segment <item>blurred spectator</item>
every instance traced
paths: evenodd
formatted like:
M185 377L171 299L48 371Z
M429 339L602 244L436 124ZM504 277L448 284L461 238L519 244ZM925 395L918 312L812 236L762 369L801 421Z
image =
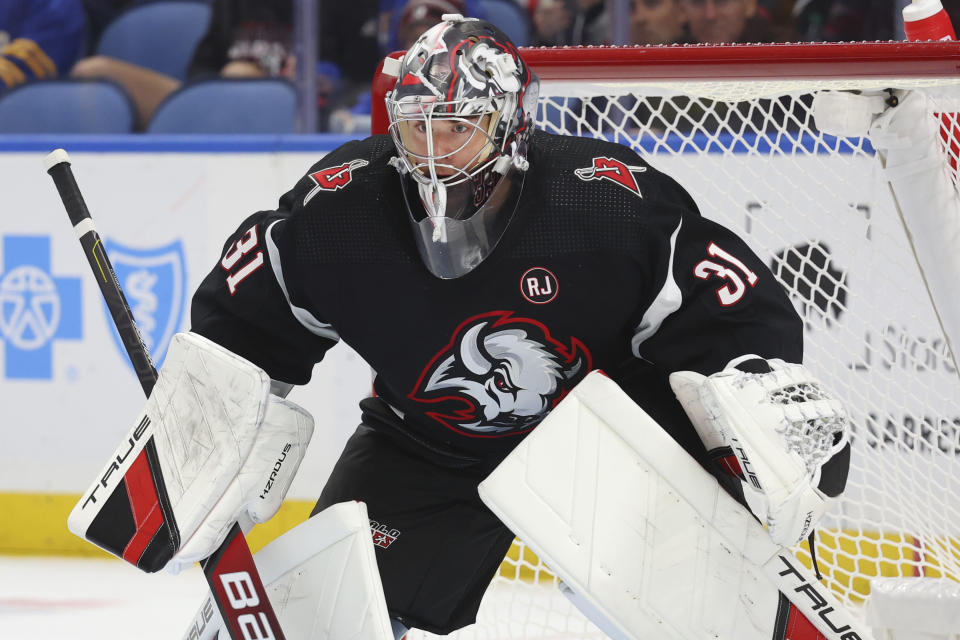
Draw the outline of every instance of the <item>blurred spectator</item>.
M378 47L380 8L380 0L319 0L320 24L320 45L319 58L336 64L341 70L345 86L353 90L369 89L369 84L382 57Z
M229 77L283 77L293 80L295 71L295 62L292 39L292 2L287 0L264 2L260 0L214 0L211 24L207 34L197 47L189 72L190 78L205 75L221 75Z
M679 0L632 0L630 20L630 43L638 45L649 45L683 43L691 41L686 29L686 16L679 4Z
M903 33L894 35L895 13L895 3L891 0L799 0L794 2L792 14L797 37L802 41L827 42L873 40L903 39Z
M379 29L379 42L381 54L385 55L395 51L404 49L400 43L400 23L407 6L414 3L410 0L380 0ZM486 19L487 17L481 8L478 0L457 0L453 4L462 8L454 13L460 13L465 16ZM427 25L424 31L432 25Z
M454 13L469 15L467 7L476 3L471 0L404 0L398 4L390 0L379 3L378 23L388 30L393 23L393 34L378 34L378 42L389 43L389 51L406 49L425 31L440 21L443 14ZM373 71L381 58L378 54L368 79L365 74L352 88L340 91L336 100L331 101L328 125L331 131L343 133L357 133L370 132L371 100L370 86ZM397 12L397 20L391 21L391 12Z
M6 0L0 3L0 93L32 80L51 78L67 72L82 53L85 21L82 3L78 0Z
M429 28L441 21L443 15L456 13L467 16L466 6L464 0L409 0L402 10L397 30L397 45L399 49L406 50Z
M609 43L608 30L608 20L604 0L539 0L533 12L533 21L534 31L531 44L543 46L601 44Z
M583 101L581 119L587 127L608 132L620 129L624 131L637 131L641 126L662 134L678 117L678 112L673 102L655 97L642 101L632 95L625 95L612 99L601 96L595 96ZM679 4L680 0L632 0L630 19L630 43L636 45L652 45L677 44L691 42L686 29L686 16Z
M758 0L758 11L766 13L770 18L774 42L797 42L798 38L795 28L793 12L795 6L799 3L795 0ZM810 0L800 0L805 3Z
M188 75L190 79L211 75L222 75L230 77L284 77L292 79L295 69L295 61L292 51L292 6L290 0L265 2L258 0L214 0L211 23L207 33L195 52ZM147 68L111 57L95 55L79 61L71 73L78 78L106 78L116 81L126 89L137 108L137 129L143 129L160 103L181 86L180 80Z
M693 40L699 43L729 43L770 42L774 41L774 33L768 13L758 11L757 0L679 0L686 15Z
M93 53L106 27L112 20L126 9L142 2L142 0L82 0L83 7L86 17L86 45L82 55L89 55Z
M910 4L910 0L759 0L761 6L767 7L781 33L778 39L787 40L821 42L891 40L901 40L905 38L902 19L902 9ZM942 0L942 5L950 17L955 29L960 27L960 0Z

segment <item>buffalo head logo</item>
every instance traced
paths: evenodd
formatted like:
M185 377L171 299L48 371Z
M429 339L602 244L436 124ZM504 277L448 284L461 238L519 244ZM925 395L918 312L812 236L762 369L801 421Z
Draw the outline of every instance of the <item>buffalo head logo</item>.
M509 311L495 311L469 319L457 328L450 343L430 361L408 398L418 402L436 404L438 409L425 414L456 432L475 437L498 437L523 433L532 429L592 368L591 355L578 339L571 337L569 346L554 339L544 325L532 319L513 317Z

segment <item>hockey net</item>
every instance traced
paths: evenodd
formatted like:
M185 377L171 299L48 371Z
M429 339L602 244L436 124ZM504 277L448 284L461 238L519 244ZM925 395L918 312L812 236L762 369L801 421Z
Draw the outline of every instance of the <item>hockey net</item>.
M869 598L871 578L917 576L960 579L960 378L936 306L957 305L957 297L933 303L895 205L867 138L838 138L819 132L811 112L812 94L822 90L915 89L932 97L930 118L942 123L943 166L956 188L957 116L960 111L960 43L885 43L530 49L524 56L542 81L538 126L548 131L605 138L632 147L687 188L704 214L737 231L766 262L790 295L805 324L805 363L849 408L854 423L852 467L846 492L818 528L816 555L825 582L841 600L860 610ZM477 624L455 634L460 638L595 638L604 636L558 594L554 576L518 540L484 600ZM810 553L804 545L793 550L809 567Z

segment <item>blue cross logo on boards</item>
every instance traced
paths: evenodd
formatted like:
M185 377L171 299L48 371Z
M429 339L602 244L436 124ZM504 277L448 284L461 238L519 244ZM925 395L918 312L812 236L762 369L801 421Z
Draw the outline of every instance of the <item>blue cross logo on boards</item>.
M5 377L9 379L52 379L52 346L54 341L60 339L76 340L82 338L81 281L80 277L56 277L51 274L50 238L46 236L4 236L3 241L3 266L0 272L0 337L5 343Z
M150 355L157 367L161 367L172 337L180 328L186 303L187 278L185 257L182 242L178 240L167 245L148 248L135 248L123 245L113 240L104 240L104 247L114 268L117 279L121 286ZM109 311L104 303L104 310L118 350L131 368L121 340L111 319Z

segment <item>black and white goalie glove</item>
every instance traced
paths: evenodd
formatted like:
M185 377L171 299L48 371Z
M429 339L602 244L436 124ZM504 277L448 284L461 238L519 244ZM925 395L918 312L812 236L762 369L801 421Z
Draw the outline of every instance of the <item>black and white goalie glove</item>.
M722 371L707 377L686 370L670 374L670 385L711 455L721 458L731 455L735 457L748 508L766 525L773 540L784 546L791 546L806 538L826 511L831 499L841 494L846 482L850 458L850 432L848 416L841 403L826 392L820 382L803 365L787 363L779 359L765 360L756 356L744 356L733 361Z

